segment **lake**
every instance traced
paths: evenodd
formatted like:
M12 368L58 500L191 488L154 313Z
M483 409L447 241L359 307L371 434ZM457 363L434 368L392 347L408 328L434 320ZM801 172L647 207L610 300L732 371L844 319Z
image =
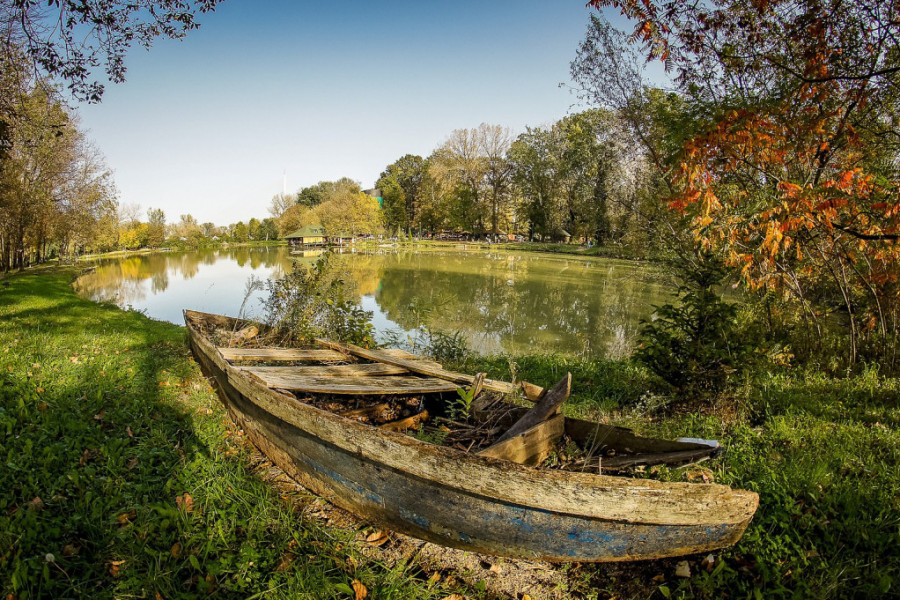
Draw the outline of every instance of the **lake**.
M412 336L419 325L446 332L461 332L472 349L484 353L528 354L541 352L618 358L631 352L642 320L651 316L653 306L671 300L673 289L655 267L636 262L552 254L485 251L382 248L357 252L345 251L337 256L352 278L361 307L372 312L377 339ZM318 259L314 252L307 256L291 255L286 247L247 248L243 247L146 254L97 261L96 269L78 279L74 287L84 297L141 311L150 317L182 324L182 308L237 316L246 297L244 316L261 316L263 292L247 295L247 283L251 276L263 279L282 276L296 265L312 267Z

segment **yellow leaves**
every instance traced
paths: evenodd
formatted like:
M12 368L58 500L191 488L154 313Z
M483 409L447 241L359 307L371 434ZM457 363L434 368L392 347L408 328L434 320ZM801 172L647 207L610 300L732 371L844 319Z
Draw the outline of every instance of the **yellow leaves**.
M191 514L194 510L194 503L192 498L189 494L185 493L176 497L176 505L178 509L183 510L187 514Z
M181 554L182 550L182 546L179 542L175 542L170 550L170 555L174 558L178 558Z
M352 588L354 592L354 600L364 600L368 595L368 591L365 585L358 580L354 579L351 583Z
M387 542L389 538L388 534L382 530L377 530L367 536L366 541L369 545L376 546L380 546Z
M137 516L137 510L133 509L127 512L122 513L117 516L117 520L120 525L126 525L131 523Z

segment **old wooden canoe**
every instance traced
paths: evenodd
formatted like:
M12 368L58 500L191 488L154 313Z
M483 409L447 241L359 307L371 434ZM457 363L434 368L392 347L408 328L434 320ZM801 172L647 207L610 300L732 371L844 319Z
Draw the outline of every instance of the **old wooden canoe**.
M184 311L192 350L203 371L214 380L230 415L261 451L303 486L360 517L433 543L496 555L554 561L622 561L660 558L708 551L734 544L740 538L758 506L757 494L716 484L674 483L531 467L509 454L511 460L434 445L404 434L379 428L313 406L287 390L295 389L314 394L317 384L331 393L402 393L403 388L425 394L453 390L462 384L437 366L395 353L389 362L343 365L351 368L291 366L289 370L262 366L247 369L247 361L302 361L334 363L336 350L244 349L217 347L205 333L204 323L230 324L228 317ZM557 416L505 444L533 444L535 436L557 435L618 437L629 447L647 446L647 452L694 452L697 445L639 438L626 430ZM504 389L511 384L488 382L492 387ZM393 379L390 386L373 381Z

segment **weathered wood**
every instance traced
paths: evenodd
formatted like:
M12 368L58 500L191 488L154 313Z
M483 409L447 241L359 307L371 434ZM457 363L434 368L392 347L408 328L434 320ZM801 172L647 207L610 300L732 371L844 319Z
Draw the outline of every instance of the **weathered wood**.
M248 372L265 380L269 377L285 378L296 377L339 377L409 375L409 371L404 368L380 363L369 363L367 364L336 365L296 366L267 366L263 367L255 366L237 367L242 370Z
M561 561L614 561L655 558L711 551L737 542L759 503L756 494L719 485L627 479L593 474L539 470L427 444L406 435L385 431L322 410L276 391L225 361L210 342L188 322L192 350L204 371L216 378L229 411L253 440L278 464L308 488L356 514L427 540L486 553Z
M316 339L317 343L325 347L348 354L371 360L406 368L411 372L430 376L463 385L470 385L475 381L475 376L446 370L441 368L435 368L413 361L393 357L378 351L368 350L352 344L345 344L322 339ZM516 387L513 383L484 379L484 389L510 394L516 392Z
M507 430L495 443L499 443L522 433L558 413L561 405L569 396L571 389L571 373L567 373L565 377L552 388L544 392L536 404Z
M259 333L259 328L255 326L250 325L231 335L230 339L231 343L240 343L256 337Z
M676 463L694 462L707 459L719 448L707 447L706 449L696 450L675 451L653 454L619 455L611 457L599 457L591 459L590 463L602 468L622 468L639 465L678 464Z
M477 373L475 378L470 388L471 396L473 400L477 398L481 393L484 387L484 382L486 377L486 373Z
M538 464L548 456L564 433L564 425L565 417L559 414L515 436L481 450L478 454L487 457L507 460L521 464L532 465Z
M659 454L695 450L702 451L706 450L716 451L708 445L698 443L648 438L635 435L633 431L626 428L576 419L566 419L566 435L578 442L588 451L598 451L609 448L628 453L642 453Z
M419 413L406 418L380 425L379 428L386 431L405 431L405 430L418 428L419 425L428 419L429 415L427 411L423 411Z
M334 377L298 376L279 376L267 374L262 377L258 377L252 373L246 373L250 376L255 377L269 387L311 393L346 395L399 395L448 392L455 391L458 387L448 382L435 378L397 376L385 377Z
M346 355L335 351L316 349L294 349L272 348L247 349L242 348L218 348L218 350L227 361L270 361L274 362L289 361L343 361L347 359Z

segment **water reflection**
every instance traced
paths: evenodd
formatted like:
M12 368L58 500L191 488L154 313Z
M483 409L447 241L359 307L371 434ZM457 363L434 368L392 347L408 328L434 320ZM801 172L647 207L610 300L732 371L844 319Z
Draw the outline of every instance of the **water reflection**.
M652 268L630 262L573 257L497 252L381 251L340 254L364 308L373 311L376 328L382 335L388 327L409 331L423 323L436 330L461 332L475 349L484 352L532 353L541 351L618 357L627 353L633 345L640 319L649 316L653 306L669 299L670 290ZM290 255L286 247L218 249L136 256L99 262L95 271L79 279L75 288L86 297L144 311L150 316L181 324L181 309L186 308L235 315L244 299L246 282L251 275L260 278L280 277L295 264L311 268L319 258L315 256ZM261 311L261 295L247 302L251 316Z

